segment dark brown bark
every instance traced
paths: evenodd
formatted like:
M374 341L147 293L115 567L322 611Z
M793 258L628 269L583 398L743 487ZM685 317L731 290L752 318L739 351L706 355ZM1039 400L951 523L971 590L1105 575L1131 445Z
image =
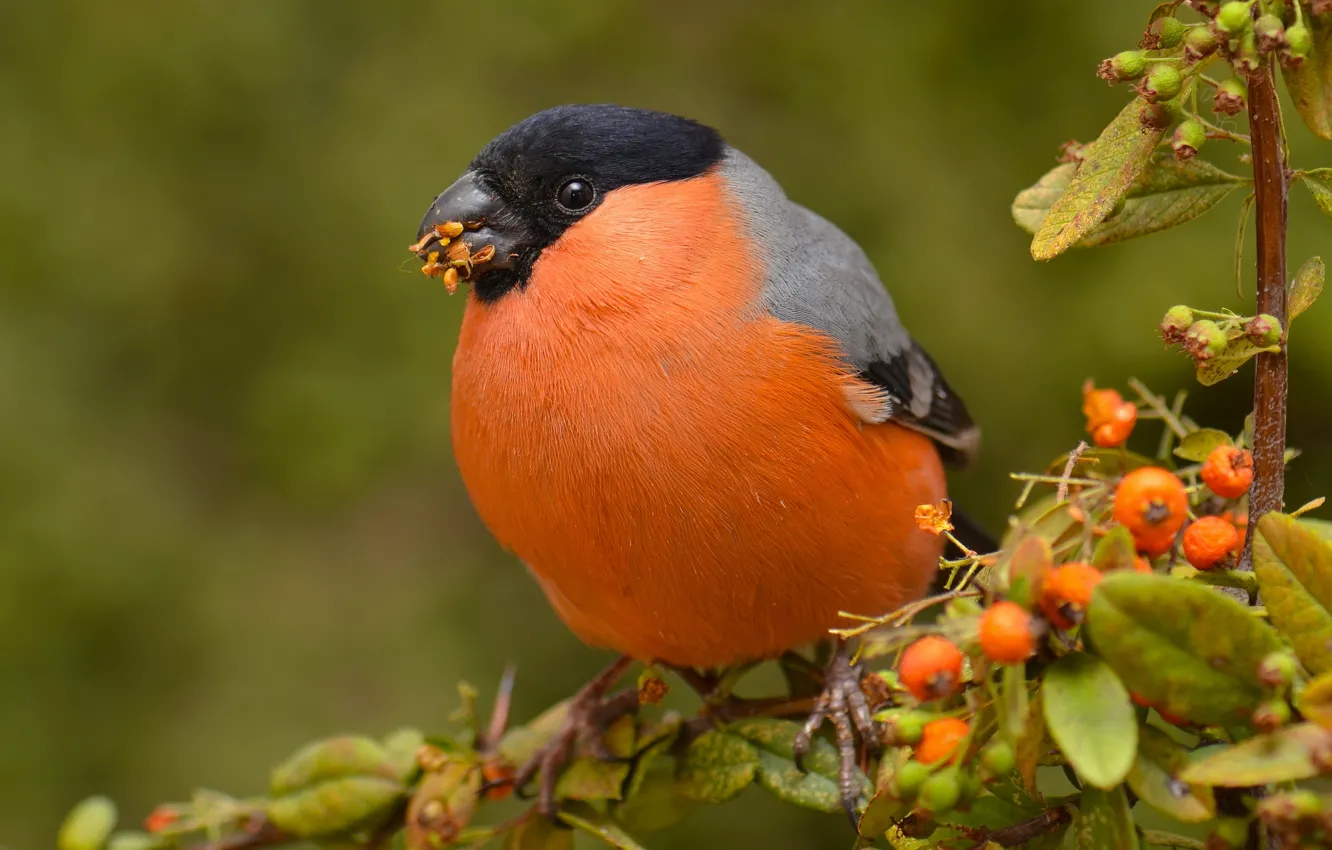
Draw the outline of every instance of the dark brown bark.
M1280 105L1271 63L1249 77L1249 114L1256 201L1257 264L1257 312L1273 315L1286 327L1287 319L1286 235L1288 177L1281 126ZM1285 344L1280 353L1260 353L1255 360L1254 425L1254 453L1255 477L1250 493L1248 536L1243 563L1251 568L1252 534L1260 515L1283 508L1288 380Z

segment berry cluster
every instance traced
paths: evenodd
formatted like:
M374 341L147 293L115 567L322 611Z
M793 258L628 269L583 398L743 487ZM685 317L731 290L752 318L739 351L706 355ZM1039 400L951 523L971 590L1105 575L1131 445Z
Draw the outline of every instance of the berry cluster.
M1121 52L1099 64L1098 76L1110 83L1131 82L1144 103L1141 121L1147 128L1161 130L1176 127L1171 142L1175 156L1182 162L1194 158L1209 138L1237 138L1198 114L1193 86L1200 82L1213 88L1212 111L1219 116L1235 116L1246 109L1247 89L1242 77L1258 69L1268 56L1276 56L1284 67L1296 67L1310 55L1315 43L1299 3L1260 3L1256 0L1219 3L1200 0L1188 3L1203 19L1191 24L1169 15L1155 19L1143 36L1138 49ZM1206 66L1220 59L1232 67L1237 75L1218 82L1202 73Z

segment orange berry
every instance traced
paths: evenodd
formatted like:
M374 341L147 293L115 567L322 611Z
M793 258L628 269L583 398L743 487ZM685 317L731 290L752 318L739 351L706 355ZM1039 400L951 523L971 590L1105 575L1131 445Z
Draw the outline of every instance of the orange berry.
M1094 444L1100 447L1112 448L1123 445L1131 434L1137 419L1137 407L1130 403L1124 403L1113 412L1110 420L1099 425L1091 431Z
M1125 402L1120 394L1112 389L1095 389L1089 379L1084 383L1082 411L1087 419L1086 430L1092 435L1093 441L1098 447L1115 447L1123 444L1131 434L1137 418L1137 406L1130 402Z
M1207 516L1200 518L1189 525L1183 536L1183 551L1190 564L1201 570L1211 569L1231 556L1239 547L1241 540L1238 530L1229 522L1218 516Z
M499 759L491 759L482 763L481 770L485 785L484 798L490 801L499 801L507 798L513 793L513 781L515 777L515 772L512 766Z
M961 681L963 658L961 651L950 641L937 635L930 635L917 640L904 651L898 669L899 676L903 685L919 700L923 701L951 695L956 691Z
M1133 568L1135 572L1144 573L1153 573L1153 568L1149 560L1141 557L1134 557Z
M159 806L151 811L143 823L144 830L150 833L158 833L168 829L178 821L180 815L175 811L165 806Z
M1225 445L1219 445L1211 452L1201 468L1200 475L1203 481L1213 493L1226 499L1235 499L1245 494L1251 486L1254 476L1252 452Z
M1187 518L1188 500L1184 484L1174 475L1161 467L1142 467L1126 475L1119 484L1114 499L1114 519L1130 531L1139 550L1150 555L1162 554L1170 548L1177 533Z
M914 748L914 759L924 764L932 764L945 760L954 761L958 754L956 750L969 733L969 727L966 721L956 718L941 718L925 725L920 742Z
M985 611L980 620L980 641L983 652L993 661L1003 664L1018 664L1030 657L1035 652L1035 638L1032 627L1033 623L1030 614L1015 602L1002 601L994 604Z
M1093 590L1102 578L1102 573L1090 564L1073 562L1058 567L1049 574L1044 585L1041 601L1041 608L1052 624L1061 629L1068 629L1080 622L1082 613L1090 601Z

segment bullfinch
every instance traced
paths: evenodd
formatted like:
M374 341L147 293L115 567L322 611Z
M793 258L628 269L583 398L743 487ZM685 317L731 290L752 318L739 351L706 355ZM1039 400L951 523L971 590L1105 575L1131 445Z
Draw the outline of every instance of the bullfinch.
M773 657L828 636L842 611L885 612L924 596L937 573L943 542L916 526L914 508L946 498L944 462L964 462L978 450L979 430L935 363L902 326L889 295L862 249L834 224L787 198L775 178L711 128L678 116L608 104L550 108L517 124L486 145L458 180L433 199L412 246L430 274L471 284L452 370L452 437L457 463L474 507L489 531L530 569L562 621L585 642L623 655L577 695L566 730L518 776L523 783L542 773L541 806L551 812L553 781L576 739L609 711L607 692L632 659L699 671ZM865 699L844 647L835 658L801 744L828 717L844 755L844 794L853 805L848 739L873 733Z

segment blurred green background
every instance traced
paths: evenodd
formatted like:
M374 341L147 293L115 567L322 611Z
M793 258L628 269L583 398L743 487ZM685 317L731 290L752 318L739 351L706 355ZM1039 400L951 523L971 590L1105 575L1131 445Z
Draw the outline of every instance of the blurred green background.
M114 794L132 819L201 785L245 793L261 790L268 766L309 738L349 729L380 733L405 722L441 730L462 677L489 691L507 660L519 663L519 718L567 694L606 660L565 632L525 573L489 539L468 504L449 452L449 366L463 303L403 261L422 211L483 143L521 117L559 102L612 101L682 112L713 124L778 177L792 196L844 226L876 261L907 323L939 361L987 431L983 462L956 479L956 498L997 527L1017 490L1005 473L1039 467L1081 437L1078 385L1088 375L1117 386L1134 374L1163 392L1190 385L1187 361L1163 350L1153 325L1174 302L1244 309L1230 280L1238 194L1204 219L1170 234L1036 264L1007 212L1012 196L1052 165L1058 142L1091 139L1126 99L1092 74L1099 59L1134 44L1152 2L966 4L966 11L891 2L651 2L367 3L354 0L147 3L52 0L0 4L0 787L0 846L46 847L65 808L90 791ZM1321 305L1294 335L1292 442L1307 449L1292 475L1290 502L1325 492L1332 452L1324 418L1332 381L1332 309ZM652 846L842 846L841 819L798 812L753 791L734 807L702 812ZM1214 425L1238 429L1249 394L1247 374L1194 396L1193 413ZM1329 226L1299 187L1292 192L1291 266L1328 245ZM1332 165L1332 152L1291 121L1296 165ZM1234 152L1214 142L1213 159L1235 168Z

